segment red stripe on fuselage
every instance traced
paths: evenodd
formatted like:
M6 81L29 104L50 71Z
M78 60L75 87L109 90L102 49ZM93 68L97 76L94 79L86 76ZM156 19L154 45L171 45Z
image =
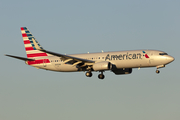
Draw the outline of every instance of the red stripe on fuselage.
M26 51L33 50L35 49L32 47L26 47L26 49L25 47Z
M30 44L30 41L29 40L25 40L24 43L25 44Z
M33 57L38 57L47 56L47 54L45 53L36 53L34 54L27 54L27 56L28 58Z
M39 59L41 60L28 61L27 60L28 65L39 64L46 63L50 63L49 59Z

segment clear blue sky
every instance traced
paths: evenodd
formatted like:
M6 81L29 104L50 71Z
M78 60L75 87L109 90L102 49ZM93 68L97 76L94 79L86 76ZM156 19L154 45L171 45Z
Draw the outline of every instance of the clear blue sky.
M179 75L180 29L180 0L92 0L88 1L84 0L68 0L64 1L60 0L43 1L37 0L25 1L27 0L1 0L0 3L0 60L0 120L119 120L180 120L180 79ZM176 58L175 61L165 68L159 69L162 71L158 76L155 72L156 68L134 69L132 75L115 75L111 72L105 72L106 78L102 81L97 78L98 73L94 73L92 78L87 78L83 72L73 73L64 73L41 70L28 66L22 61L10 58L4 56L4 54L11 54L25 57L26 56L20 30L22 26L27 26L42 46L46 49L56 52L69 54L76 53L97 52L102 50L107 51L114 51L140 49L155 49L164 51Z

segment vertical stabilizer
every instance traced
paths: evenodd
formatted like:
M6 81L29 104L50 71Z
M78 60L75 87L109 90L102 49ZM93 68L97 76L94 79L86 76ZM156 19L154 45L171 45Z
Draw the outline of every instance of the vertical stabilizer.
M43 50L43 48L38 42L32 34L28 29L27 27L21 27L21 31L22 35L25 48L27 56L27 58L31 58L36 59L33 63L33 61L28 61L29 66L31 64L40 64L46 62L46 63L50 63L50 62L47 58L47 56L51 56L50 55L44 52L43 52L39 50ZM39 61L38 62L38 63L35 62Z
M47 53L45 53L38 50L42 50L43 49L42 47L31 33L27 28L28 27L21 27L21 31L23 39L23 40L25 47L26 53L28 58L35 57L39 57L48 56Z

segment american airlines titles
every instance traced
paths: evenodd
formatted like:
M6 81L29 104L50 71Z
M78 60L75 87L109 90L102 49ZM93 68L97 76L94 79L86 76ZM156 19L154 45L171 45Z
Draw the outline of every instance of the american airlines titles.
M136 55L136 53L132 54L127 53L127 54L111 55L107 54L106 58L104 59L107 60L126 60L124 59L128 60L129 58L129 60L134 59L142 59L141 56L142 56L141 53L137 53Z

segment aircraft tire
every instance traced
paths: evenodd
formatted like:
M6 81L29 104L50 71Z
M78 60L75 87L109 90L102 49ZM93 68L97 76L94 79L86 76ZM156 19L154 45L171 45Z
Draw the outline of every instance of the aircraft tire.
M90 72L86 72L86 74L84 74L88 77L92 77L92 73Z
M156 70L156 73L159 74L161 72L158 70Z
M100 79L104 79L106 77L102 74L99 74L98 77Z

